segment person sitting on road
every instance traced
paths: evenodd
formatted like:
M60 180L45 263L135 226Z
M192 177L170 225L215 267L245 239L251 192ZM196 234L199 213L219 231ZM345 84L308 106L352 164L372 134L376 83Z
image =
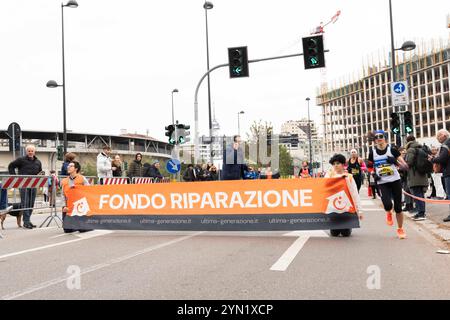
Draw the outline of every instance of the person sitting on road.
M68 211L67 202L67 198L66 194L70 188L74 188L76 186L83 186L90 185L87 179L83 175L79 174L81 167L78 161L73 161L67 166L69 176L63 179L61 183L63 196L65 205L62 210L63 214L62 215L64 220ZM64 232L67 233L78 231L73 229L64 228ZM90 230L78 230L79 232L92 231Z

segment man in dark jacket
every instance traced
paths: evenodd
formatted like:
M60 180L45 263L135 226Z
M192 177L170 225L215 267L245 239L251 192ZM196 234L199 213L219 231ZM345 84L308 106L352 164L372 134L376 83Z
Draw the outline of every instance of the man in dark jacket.
M127 173L127 175L130 179L130 183L132 183L131 179L132 180L135 177L141 177L145 176L143 174L144 170L143 169L142 159L142 155L141 153L137 153L135 156L135 160L132 160L134 161L130 163Z
M160 164L158 160L154 160L151 166L149 166L146 174L144 175L150 177L151 177L155 179L162 179L163 177L159 170L160 166Z
M183 174L183 180L187 182L193 182L198 180L197 176L196 175L195 169L193 164L189 164L187 168Z
M9 174L14 175L16 174L16 169L18 169L18 175L34 175L43 174L42 165L35 155L35 147L31 145L26 147L26 151L27 155L23 157L18 158L9 164L8 168ZM27 189L20 189L21 204L21 208L23 208L23 224L24 228L31 229L36 227L36 225L32 224L30 220L32 213L36 197L36 188L29 188Z
M446 129L442 129L437 132L436 138L442 145L440 149L439 155L434 157L430 155L430 158L433 163L440 164L442 169L444 186L447 196L446 200L450 200L450 134ZM450 215L443 220L445 222L450 222Z
M409 189L413 195L420 198L424 198L424 194L428 187L428 178L426 173L420 173L416 168L418 150L423 146L418 142L417 142L414 136L407 136L406 152L407 151L405 158L406 162L408 165L409 169L407 172L407 185ZM425 211L425 202L420 200L414 199L418 212L414 215L413 219L417 221L421 220L425 220L426 216Z
M223 173L223 180L239 180L244 178L244 172L247 171L247 166L244 162L244 150L240 146L241 139L239 135L235 135L233 138L233 143L231 146L227 147L224 153L223 160L222 175Z

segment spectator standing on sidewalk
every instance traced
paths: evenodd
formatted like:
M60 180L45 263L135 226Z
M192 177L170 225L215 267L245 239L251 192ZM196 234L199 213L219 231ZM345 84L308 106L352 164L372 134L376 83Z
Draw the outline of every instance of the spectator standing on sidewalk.
M244 178L244 173L247 169L247 166L244 161L244 149L240 146L241 138L238 134L233 137L233 143L225 149L223 157L223 166L222 168L223 180L239 180Z
M141 153L137 153L135 156L135 159L130 163L127 174L131 181L134 177L144 177L144 168L142 162L142 155Z
M192 164L188 164L187 168L183 174L183 180L187 182L192 182L197 181L197 178L196 173L194 169L194 165Z
M163 176L160 171L160 164L159 160L153 160L152 164L148 169L148 176L149 176L155 179L159 179L159 180L163 179Z
M112 169L113 177L122 177L122 162L120 156L121 155L115 155L113 160L112 161Z
M373 163L374 169L374 177L377 183L381 193L381 197L384 208L386 212L386 222L389 226L393 226L392 209L394 209L398 226L397 235L400 239L406 239L406 234L403 229L403 223L404 217L402 211L402 190L401 179L398 171L396 165L401 165L406 166L405 161L400 157L400 153L397 148L388 144L386 140L386 133L382 130L378 130L374 132L375 144L370 150L368 160Z
M307 161L303 161L302 163L302 167L300 168L299 177L302 178L311 178L312 176L312 171L310 167L308 162Z
M443 175L443 184L446 191L446 199L450 201L450 134L446 129L442 129L437 132L436 139L442 144L440 150L439 155L435 156L430 156L429 158L432 162L441 166ZM450 214L442 220L445 222L450 222Z
M104 150L102 152L98 154L97 159L97 172L101 185L102 183L102 178L108 177L112 177L112 168L110 155L111 153L111 148L107 145L105 145L102 150Z
M29 144L26 148L27 155L19 158L9 164L8 168L9 174L14 175L16 174L16 168L19 175L39 175L43 174L41 161L35 155L36 151L35 146ZM21 206L23 213L23 223L24 228L31 229L37 226L31 223L31 217L36 197L36 188L28 188L26 189L20 189Z
M403 194L402 195L402 201L405 205L402 209L402 211L407 211L411 213L417 213L416 209L414 207L414 202L412 198ZM399 172L401 179L402 187L404 191L411 194L412 193L409 188L407 179L408 177L408 168L399 168ZM407 152L405 147L400 147L399 149L402 159L406 161L406 156Z
M407 184L409 188L413 195L420 198L424 198L424 194L428 187L428 178L427 174L420 172L417 166L418 153L422 146L421 144L417 142L414 136L408 136L406 140L407 141L406 148L407 153L405 159L410 169L408 170L407 175ZM418 212L414 215L413 220L425 220L426 216L425 209L425 202L420 200L414 199L416 206Z
M70 153L66 153L64 157L64 162L62 166L60 175L63 176L67 176L68 174L67 167L71 161L72 162L76 158L76 154L74 153L68 152Z

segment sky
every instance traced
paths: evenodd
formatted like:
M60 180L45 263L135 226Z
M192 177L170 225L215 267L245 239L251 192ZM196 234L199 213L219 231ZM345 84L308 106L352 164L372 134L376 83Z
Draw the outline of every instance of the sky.
M78 0L79 8L64 8L67 129L76 132L118 135L123 128L130 133L146 134L165 141L164 127L172 122L172 89L180 90L174 94L175 118L181 123L190 124L192 137L194 130L194 93L199 80L206 71L206 53L205 12L202 0L173 0L169 1L137 0L120 1L114 0ZM303 52L301 38L307 36L321 22L327 22L339 9L341 13L336 22L325 27L326 70L304 70L303 57L298 57L250 64L250 78L230 79L227 67L211 73L211 91L212 107L221 126L221 134L232 135L237 132L237 113L242 110L244 114L240 116L241 133L244 137L252 123L259 120L271 122L278 133L283 122L307 117L306 97L310 97L311 116L319 125L321 108L317 106L315 97L321 81L336 82L362 71L363 64L370 56L387 55L390 44L389 13L388 0L317 0L308 2L296 0L213 0L214 8L208 11L210 67L228 62L227 47L248 46L249 60ZM63 101L62 88L46 88L46 82L53 79L62 84L61 1L51 0L0 0L0 36L2 47L0 54L0 130L6 130L10 122L18 122L23 130L63 131ZM450 0L417 1L392 0L393 8L395 43L397 48L406 40L413 40L419 43L433 39L449 40L449 31L446 27L447 16L450 12ZM208 133L207 82L203 81L199 93L200 135Z

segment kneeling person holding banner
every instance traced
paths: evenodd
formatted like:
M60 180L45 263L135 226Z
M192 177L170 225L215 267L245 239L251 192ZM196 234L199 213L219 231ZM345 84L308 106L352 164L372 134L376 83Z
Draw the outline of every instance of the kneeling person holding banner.
M329 163L334 167L326 173L325 178L331 178L346 177L350 183L348 187L352 197L354 200L357 213L359 213L359 218L362 219L362 215L360 213L360 200L357 185L354 179L352 174L345 170L345 166L346 160L345 156L341 154L336 154L330 159ZM340 234L344 237L348 237L352 234L352 229L333 229L329 231L334 238Z
M61 181L62 188L64 200L66 204L63 208L63 222L65 218L68 211L67 202L67 198L66 194L69 189L76 187L74 186L90 185L88 181L84 176L79 173L81 169L81 165L76 161L72 161L67 168L69 176ZM82 230L68 229L64 228L64 232L67 233L78 231L83 232L90 231L92 230Z

